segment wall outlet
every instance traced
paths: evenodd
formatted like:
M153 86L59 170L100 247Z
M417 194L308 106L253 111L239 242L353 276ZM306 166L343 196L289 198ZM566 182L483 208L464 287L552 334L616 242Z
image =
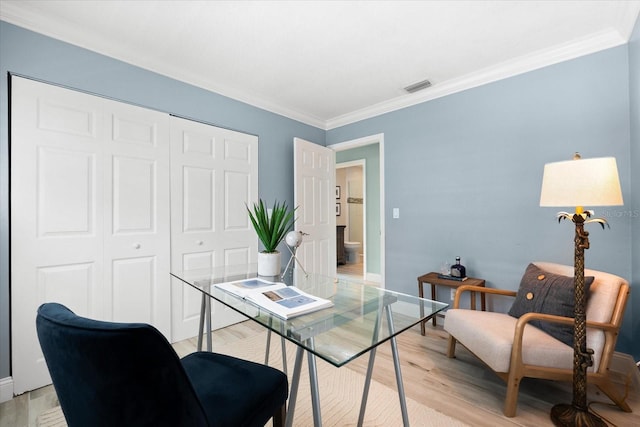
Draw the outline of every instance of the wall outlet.
M451 288L450 291L450 300L452 300L453 301L455 297L456 290L455 288Z

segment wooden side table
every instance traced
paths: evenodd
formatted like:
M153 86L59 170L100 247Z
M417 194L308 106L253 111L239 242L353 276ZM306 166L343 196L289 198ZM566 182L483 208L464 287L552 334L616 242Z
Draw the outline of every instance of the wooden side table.
M431 272L426 274L422 275L417 278L418 284L418 292L420 298L424 298L424 284L427 283L431 285L431 299L436 301L436 286L445 286L451 288L457 288L463 285L470 285L484 287L485 285L485 280L483 279L469 277L465 280L461 281L439 278L437 272ZM475 296L476 292L471 292L470 299L471 309L476 310L476 300ZM486 304L485 293L480 293L481 306L481 310L486 312ZM421 334L425 336L425 323L429 320L426 320L420 323L421 329ZM436 316L432 316L432 322L433 326L436 326ZM421 307L421 316L424 315Z

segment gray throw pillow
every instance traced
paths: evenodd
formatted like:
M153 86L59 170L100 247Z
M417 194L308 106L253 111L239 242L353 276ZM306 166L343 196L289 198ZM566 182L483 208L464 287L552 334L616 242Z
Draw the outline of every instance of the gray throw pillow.
M545 271L533 264L529 264L523 276L514 302L508 314L517 318L527 313L532 312L563 316L573 318L575 302L574 289L574 277L559 275ZM568 345L573 347L573 326L536 320L529 323ZM589 288L595 278L590 276L585 278L585 293L588 297Z

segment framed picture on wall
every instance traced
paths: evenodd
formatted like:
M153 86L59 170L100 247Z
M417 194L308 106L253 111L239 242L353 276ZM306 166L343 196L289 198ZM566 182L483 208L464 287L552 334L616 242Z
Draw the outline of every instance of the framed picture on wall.
M338 199L341 197L341 188L340 186L336 186L335 191L335 198Z
M338 201L338 203L336 203L336 216L340 216L341 214L341 205Z

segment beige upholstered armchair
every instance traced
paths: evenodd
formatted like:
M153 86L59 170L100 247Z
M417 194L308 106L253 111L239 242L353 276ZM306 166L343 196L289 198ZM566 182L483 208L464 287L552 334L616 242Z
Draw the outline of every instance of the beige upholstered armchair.
M445 317L444 329L450 334L448 352L448 357L455 357L456 342L460 343L481 360L507 383L504 413L507 417L515 417L519 385L522 378L527 377L566 381L572 381L573 369L573 347L532 324L535 320L545 319L543 325L566 326L572 328L573 318L535 312L529 312L517 318L507 313L486 312L460 308L460 296L467 291L515 297L527 304L527 300L536 301L543 292L525 288L526 274L518 292L471 286L462 286L458 288L452 309L448 310ZM611 361L629 293L629 283L616 275L593 270L585 269L585 278L592 276L586 311L587 321L587 347L594 350L593 365L587 371L587 382L598 386L610 399L624 411L631 412L630 408L617 391L609 378L609 365ZM537 262L529 267L538 269L531 281L543 281L555 277L569 276L573 281L573 267L545 262Z

